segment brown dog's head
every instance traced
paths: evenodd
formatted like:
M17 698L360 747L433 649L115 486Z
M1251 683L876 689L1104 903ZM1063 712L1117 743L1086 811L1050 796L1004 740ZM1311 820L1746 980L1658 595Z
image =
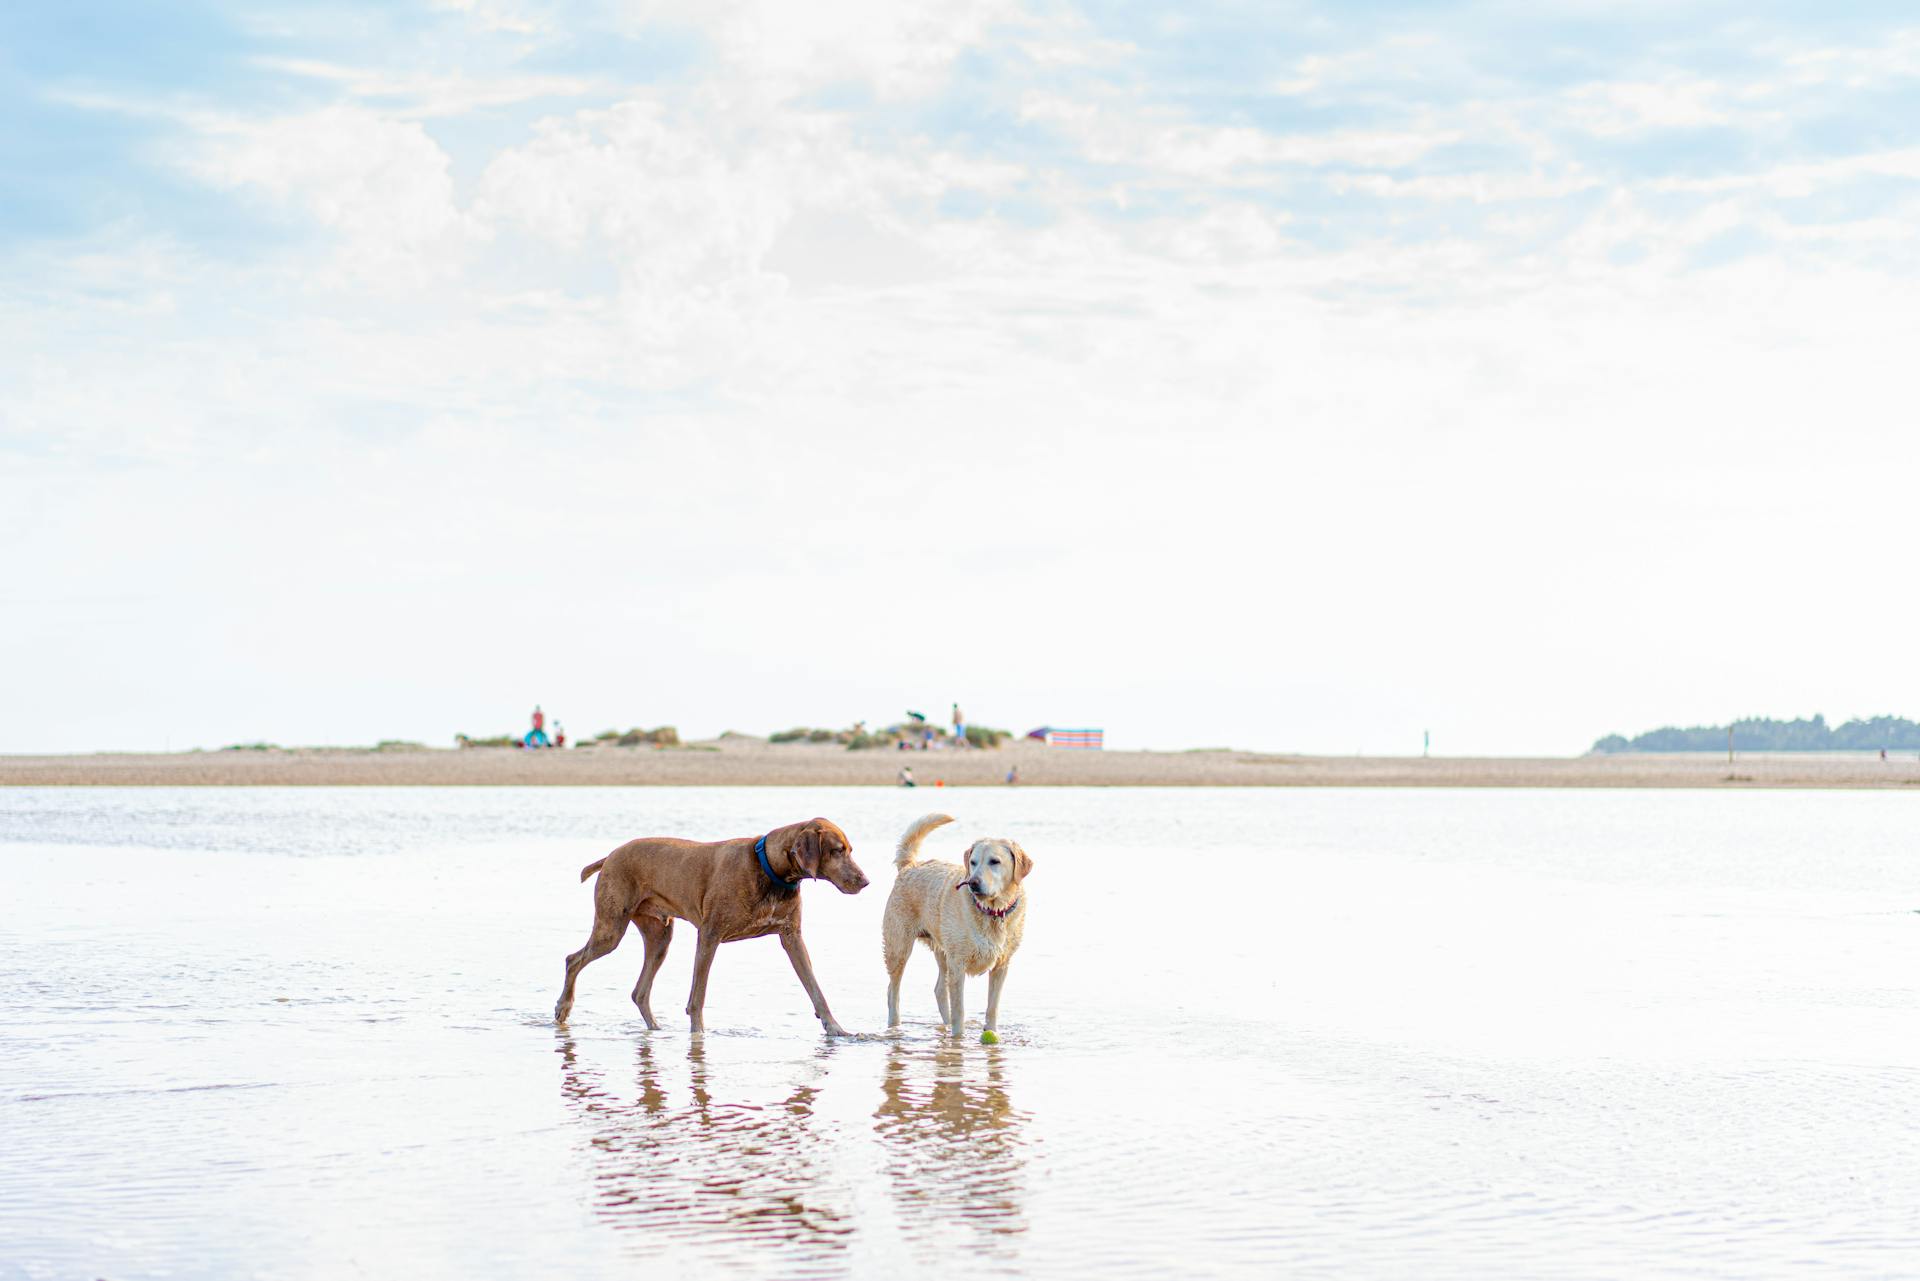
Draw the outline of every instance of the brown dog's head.
M815 818L802 825L790 847L792 858L802 877L826 880L845 894L854 894L868 886L868 878L851 858L851 841L837 825L823 818Z

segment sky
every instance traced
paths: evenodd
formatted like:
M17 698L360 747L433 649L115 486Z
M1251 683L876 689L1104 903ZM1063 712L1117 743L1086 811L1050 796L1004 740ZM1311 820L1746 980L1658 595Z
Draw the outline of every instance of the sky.
M1908 366L1920 327L1920 20L1907 5L1599 2L1103 4L459 1L403 5L80 1L0 8L0 752L427 741L521 729L536 701L575 734L672 723L686 736L895 720L908 708L1004 727L1103 726L1111 746L1410 754L1575 754L1604 734L1757 715L1920 715L1912 538L1920 454Z

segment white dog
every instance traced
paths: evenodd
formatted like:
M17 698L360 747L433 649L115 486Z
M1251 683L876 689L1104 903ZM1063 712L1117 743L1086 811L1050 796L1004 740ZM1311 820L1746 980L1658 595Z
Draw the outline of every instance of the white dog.
M976 840L967 851L965 867L943 862L918 862L919 845L929 832L954 820L946 814L930 814L914 822L902 837L895 859L897 878L886 905L883 923L884 960L889 974L888 1027L898 1027L900 980L916 939L928 944L941 966L935 991L943 1021L955 1037L963 1030L963 984L967 975L990 974L984 1030L996 1030L998 1005L1009 962L1022 941L1028 896L1023 884L1033 862L1017 843L1000 839Z

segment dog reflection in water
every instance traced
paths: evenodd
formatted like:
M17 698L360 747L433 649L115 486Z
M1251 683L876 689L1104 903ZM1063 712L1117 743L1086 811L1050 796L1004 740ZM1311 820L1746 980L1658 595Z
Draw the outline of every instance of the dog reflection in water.
M819 1140L814 1130L815 1085L799 1085L779 1104L756 1106L715 1102L703 1039L693 1038L686 1058L688 1105L674 1104L668 1082L673 1073L645 1039L637 1042L636 1090L631 1097L609 1086L600 1069L581 1059L574 1039L562 1036L557 1045L562 1064L561 1093L570 1114L589 1130L594 1211L614 1226L696 1248L701 1254L747 1252L775 1242L796 1251L794 1260L838 1258L854 1229L850 1199L844 1184L828 1178L811 1158Z
M956 1223L971 1231L970 1247L997 1254L993 1240L1025 1232L1026 1114L1012 1106L1003 1055L967 1056L959 1046L949 1042L914 1056L897 1047L890 1051L882 1079L882 1102L874 1114L876 1133L887 1153L886 1170L900 1204L898 1218L911 1238L933 1238L954 1232Z

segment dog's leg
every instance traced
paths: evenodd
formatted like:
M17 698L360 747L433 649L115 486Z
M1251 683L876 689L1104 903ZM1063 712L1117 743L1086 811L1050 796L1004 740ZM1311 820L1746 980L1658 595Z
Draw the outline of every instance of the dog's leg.
M1007 974L1008 964L1004 961L990 970L984 1030L997 1030L997 1013L1001 993Z
M887 1027L891 1029L899 1027L899 991L905 967L912 954L913 940L910 934L903 939L897 938L891 930L883 926L883 957L889 975L888 996L888 1016Z
M950 1013L950 1027L952 1034L956 1037L963 1035L964 1021L964 982L967 974L963 965L950 966L947 973L948 998L947 1003Z
M936 952L939 968L936 980L936 989L935 993L941 1020L943 1026L950 1023L948 991L949 981L947 963L944 954Z
M780 940L796 973L812 1001L815 1014L829 1035L842 1036L848 1035L833 1017L823 993L812 970L810 959L800 932L794 929L780 932Z
M671 941L673 924L671 918L663 921L658 918L636 917L635 924L640 929L645 947L645 956L642 969L632 994L632 998L649 1030L658 1030L658 1025L650 1005L650 991L655 978L666 956Z
M627 920L609 921L597 916L589 939L584 947L566 958L563 988L555 1007L555 1022L566 1022L573 1005L577 977L584 966L616 949L628 924Z
M692 1033L704 1032L703 1011L709 972L720 941L719 933L702 927L698 933L691 991L686 1013L690 1016Z
M905 956L896 959L890 955L887 959L889 978L887 998L887 1028L892 1029L899 1027L899 993L906 963Z

